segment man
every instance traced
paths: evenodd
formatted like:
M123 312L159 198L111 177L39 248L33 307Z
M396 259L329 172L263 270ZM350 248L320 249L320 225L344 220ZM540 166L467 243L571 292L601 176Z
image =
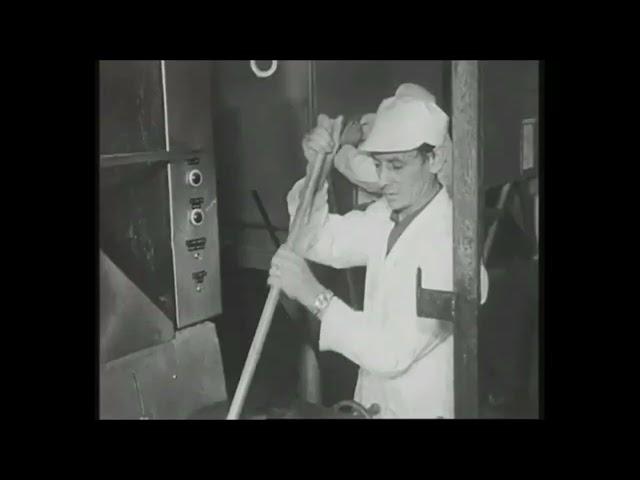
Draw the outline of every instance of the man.
M422 268L422 289L453 291L452 202L437 177L445 162L444 157L434 153L447 142L448 116L434 103L414 96L397 94L381 103L370 133L359 149L373 158L382 197L363 211L353 211L343 216L328 213L325 185L315 197L310 220L305 229L304 258L336 268L367 266L364 311L355 311L334 295L314 278L303 258L285 247L280 249L273 258L268 282L313 311L320 321L320 350L335 350L360 366L354 399L367 407L378 404L381 418L454 418L453 379L453 339L448 328L440 320L418 317L416 306L416 271ZM335 136L323 121L303 141L303 149L309 162L315 161L318 153L331 154L336 151ZM300 179L288 195L289 212L293 218L297 208L304 179ZM486 271L482 268L481 288L483 302L488 290Z

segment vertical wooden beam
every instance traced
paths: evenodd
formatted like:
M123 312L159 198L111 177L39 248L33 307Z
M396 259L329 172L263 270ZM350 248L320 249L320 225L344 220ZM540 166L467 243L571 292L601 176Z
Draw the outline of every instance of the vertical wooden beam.
M452 61L442 61L442 68L443 90L442 88L443 95L443 99L441 107L448 115L452 116ZM449 127L449 132L451 135L451 124Z
M477 320L479 300L479 220L480 216L479 187L480 166L479 157L479 68L478 61L452 61L453 198L454 286L456 295L455 310L454 361L455 418L478 418L479 405L478 394L478 366L477 355L478 335Z
M298 395L303 399L309 402L318 404L322 403L321 376L319 361L316 354L309 341L303 340L300 353L299 374ZM309 131L316 125L317 117L317 108L316 101L317 97L316 82L316 65L314 60L308 60L308 122L307 131ZM303 314L307 316L307 322L313 322L312 315L306 312Z

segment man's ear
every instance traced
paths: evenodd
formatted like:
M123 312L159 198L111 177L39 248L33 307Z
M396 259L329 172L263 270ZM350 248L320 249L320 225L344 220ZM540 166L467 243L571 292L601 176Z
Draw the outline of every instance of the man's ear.
M442 169L445 162L445 158L441 155L436 155L434 151L429 154L429 160L428 158L430 172L434 174L438 174Z

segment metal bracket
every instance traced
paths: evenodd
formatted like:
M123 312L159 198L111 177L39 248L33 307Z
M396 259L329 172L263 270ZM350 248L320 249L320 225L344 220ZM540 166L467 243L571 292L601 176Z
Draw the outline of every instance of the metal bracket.
M439 290L423 289L421 280L422 274L421 268L418 268L416 278L416 308L418 317L430 318L453 323L455 316L455 293L451 291L443 291Z
M170 152L164 151L118 154L100 155L99 164L99 168L106 168L143 163L148 165L154 163L177 163L189 160L193 157L198 157L204 153L202 149L191 149L183 151L174 151Z

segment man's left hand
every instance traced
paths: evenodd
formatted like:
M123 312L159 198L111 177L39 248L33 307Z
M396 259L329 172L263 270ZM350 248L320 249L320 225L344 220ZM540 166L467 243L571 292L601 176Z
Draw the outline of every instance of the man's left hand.
M351 145L355 147L362 141L363 137L363 133L362 128L360 124L357 120L355 120L348 123L344 129L341 135L340 140L340 145Z
M282 289L288 297L296 300L311 310L318 295L324 291L323 287L315 278L305 260L300 256L291 250L289 246L282 245L273 257L269 274L268 284L273 287L278 287Z

